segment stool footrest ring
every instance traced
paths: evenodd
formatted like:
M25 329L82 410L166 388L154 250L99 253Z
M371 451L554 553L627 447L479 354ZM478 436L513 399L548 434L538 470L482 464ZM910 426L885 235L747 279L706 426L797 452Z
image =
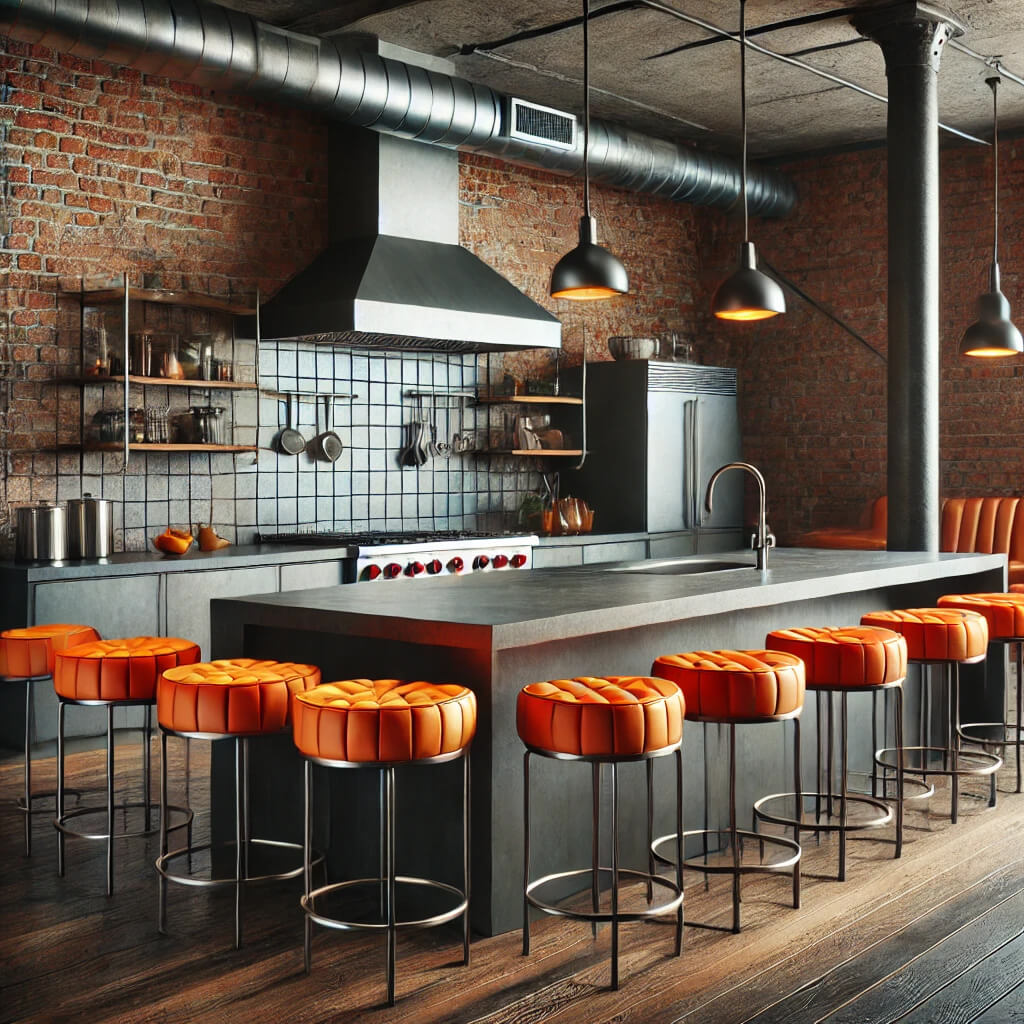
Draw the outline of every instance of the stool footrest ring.
M222 843L203 843L190 848L186 847L171 851L156 858L155 863L156 870L163 878L176 883L198 887L209 887L241 883L254 883L285 880L297 877L303 873L304 868L301 862L295 867L281 872L247 876L237 879L234 875L214 878L202 878L192 874L182 874L172 871L169 866L174 860L195 855L207 851L236 849L235 841L227 841ZM303 847L301 843L256 838L248 839L248 845L257 847L293 850L302 853ZM323 862L324 857L321 853L311 861L311 866L316 866Z
M335 892L360 886L372 886L378 889L388 881L380 878L363 878L342 881L321 887L300 898L301 907L308 918L319 925L340 930L363 930L385 932L389 930L389 922L354 922L326 916L316 911L315 906L316 900ZM464 914L468 906L468 899L463 891L454 886L435 880L411 876L394 876L395 884L428 888L454 896L460 901L453 907L427 918L411 919L395 919L394 928L428 928L449 922Z
M107 805L76 808L67 812L60 818L53 818L54 827L66 836L90 840L105 840L111 837L105 832L87 832L74 829L67 824L69 819L91 814L107 814ZM159 819L160 805L158 801L151 801L148 806L150 811L156 811L156 823L149 828L133 831L115 832L111 838L117 839L135 838L157 834L160 830ZM167 811L183 816L183 820L168 825L167 832L175 831L189 826L193 819L193 811L189 808L168 804ZM113 809L115 813L124 813L131 809L145 809L147 804L141 801L116 804Z
M643 921L676 911L683 904L684 893L675 882L662 876L634 869L618 868L619 879L634 880L663 887L672 894L671 900L636 911L625 911L577 910L546 902L534 894L538 889L553 882L573 878L592 877L594 871L590 867L549 874L531 882L526 886L525 897L532 907L549 914L582 921L611 922L616 919L620 922ZM599 873L611 875L611 868L598 867Z
M779 872L791 868L801 860L802 850L798 842L785 837L762 834L748 830L736 829L735 836L739 839L747 839L766 846L775 846L789 851L790 855L784 859L767 864L740 864L738 869L732 864L711 864L690 858L684 859L683 867L711 874L744 874L766 872ZM661 853L660 848L663 844L676 841L676 834L669 834L652 841L651 850L656 859L663 863L673 865L675 861ZM689 837L710 836L731 837L730 829L704 829L683 832L684 841Z
M904 756L903 772L917 775L970 776L989 776L996 772L1003 764L1002 758L988 752L969 750L956 750L958 764L955 770L950 767L951 751L944 747L930 746L903 746ZM876 753L876 763L884 769L896 770L895 748L883 748ZM927 764L930 754L942 759L942 767ZM909 763L909 755L917 754L922 762L920 765Z
M967 742L987 746L1024 746L1024 725L1005 722L975 722L961 724L958 730L959 737ZM968 731L980 730L981 729L1001 730L1002 738L973 735ZM1010 733L1017 733L1014 738Z
M848 832L878 828L892 823L894 816L893 809L882 801L862 794L846 794L848 819L845 825L837 819L839 814L829 814L826 809L824 819L815 812L806 812L801 808L801 820L767 812L763 807L770 802L796 798L796 793L791 792L767 795L754 803L753 808L755 819L812 832L844 830ZM826 806L830 803L834 806L842 802L841 794L804 791L801 795L805 804L808 798ZM856 808L869 808L878 812L875 817L849 820L851 806L856 813ZM811 814L809 818L802 815Z

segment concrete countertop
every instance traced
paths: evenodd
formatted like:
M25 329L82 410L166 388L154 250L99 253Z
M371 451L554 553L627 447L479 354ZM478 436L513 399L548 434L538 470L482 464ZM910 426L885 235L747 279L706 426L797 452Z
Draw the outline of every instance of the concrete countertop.
M239 545L211 552L200 552L196 546L183 556L166 555L155 551L116 553L104 559L70 560L55 563L0 561L0 577L33 583L57 580L233 568L335 560L356 555L356 549L344 546L261 544L257 545Z
M504 649L810 599L1003 569L1005 579L1005 555L848 551L817 549L776 549L770 553L769 568L763 575L753 568L753 554L747 551L713 557L748 562L751 568L684 576L615 571L616 567L644 568L656 563L638 562L496 574L393 585L383 583L352 585L212 601L214 618L221 610L248 623L329 632L449 647Z

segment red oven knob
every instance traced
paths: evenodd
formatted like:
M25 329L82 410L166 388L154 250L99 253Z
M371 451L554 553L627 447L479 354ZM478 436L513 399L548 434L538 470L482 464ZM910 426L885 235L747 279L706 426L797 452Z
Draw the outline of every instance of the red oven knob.
M488 556L484 555L478 555L474 562L474 569L484 569L490 564L490 560Z
M494 555L493 566L496 569L501 569L506 567L509 563L509 557L503 554Z
M405 573L409 576L416 576L423 573L425 571L425 567L423 563L418 561L413 561L406 566Z
M426 569L428 573L433 575L441 572L443 567L441 561L435 558L426 564Z
M402 572L402 567L397 563L392 562L385 565L383 572L386 579L394 579L400 576Z
M518 552L511 557L510 563L513 568L522 568L527 562L527 555Z
M464 567L464 562L461 557L455 556L448 563L448 567L449 571L455 574L460 573Z
M381 576L381 568L375 564L370 564L365 569L363 573L363 578L367 580L375 580Z

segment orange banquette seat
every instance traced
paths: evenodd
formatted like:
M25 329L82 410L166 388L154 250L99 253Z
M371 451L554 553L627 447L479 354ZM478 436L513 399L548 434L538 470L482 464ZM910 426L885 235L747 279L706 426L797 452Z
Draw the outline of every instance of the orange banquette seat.
M940 551L948 552L1004 553L1008 558L1008 578L1010 583L1024 583L1024 497L988 497L984 498L947 498L943 500L940 527ZM875 499L871 507L870 524L862 528L829 528L811 531L798 538L795 546L861 549L884 549L886 545L886 526L887 506L886 497Z

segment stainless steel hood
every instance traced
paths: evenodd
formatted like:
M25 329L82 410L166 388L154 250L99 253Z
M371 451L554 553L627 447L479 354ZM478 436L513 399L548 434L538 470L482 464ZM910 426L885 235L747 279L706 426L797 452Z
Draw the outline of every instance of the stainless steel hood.
M458 245L458 154L452 151L348 126L331 126L329 160L329 246L261 308L260 335L268 339L293 339L358 346L453 351L488 351L561 346L561 322L472 253Z

